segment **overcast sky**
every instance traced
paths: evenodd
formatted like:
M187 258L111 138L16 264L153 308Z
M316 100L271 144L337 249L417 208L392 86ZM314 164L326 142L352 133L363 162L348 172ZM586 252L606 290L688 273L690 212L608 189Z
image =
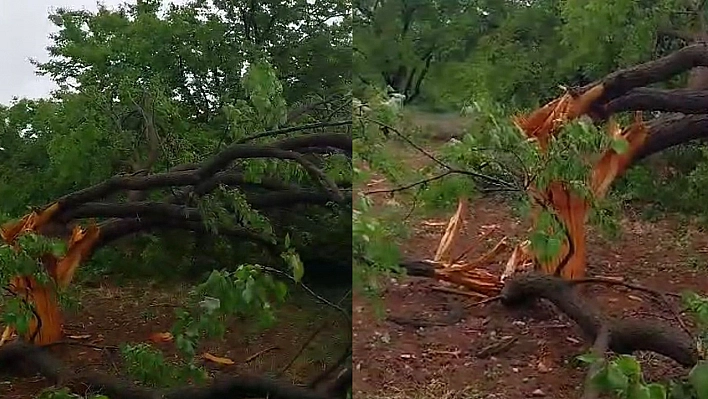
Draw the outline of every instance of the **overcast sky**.
M48 96L51 90L57 88L48 78L35 75L35 69L29 62L30 58L45 62L48 58L46 48L49 44L49 34L53 32L54 26L47 18L52 10L62 7L80 9L97 10L97 0L0 0L0 104L9 104L13 96L35 98ZM129 1L122 0L103 0L100 2L109 6L116 6Z

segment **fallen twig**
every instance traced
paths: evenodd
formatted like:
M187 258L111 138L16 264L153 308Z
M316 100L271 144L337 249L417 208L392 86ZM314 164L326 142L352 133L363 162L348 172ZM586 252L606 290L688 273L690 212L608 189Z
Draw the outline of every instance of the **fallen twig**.
M418 318L410 318L390 315L386 317L386 320L402 326L412 326L416 328L436 326L447 326L455 324L461 320L464 316L464 307L456 304L454 304L447 315L438 320L422 320Z
M498 295L493 297L489 297L483 300L476 302L471 303L467 305L467 309L472 307L489 303L497 301L502 299L502 295Z
M275 375L278 377L282 376L292 365L302 353L311 343L320 332L330 323L326 320L320 324L318 328L313 331L307 339L306 339L298 350L288 363Z
M507 337L498 342L493 343L481 349L475 356L478 358L486 358L497 355L511 348L514 343L518 341L518 337Z
M248 358L243 362L247 364L259 357L271 351L279 349L279 347L275 346L273 346L260 351L248 357Z
M369 195L383 193L393 193L407 190L415 187L421 185L435 181L443 178L454 173L449 170L445 172L432 177L427 178L411 183L401 186L396 187L391 189L380 189L365 191L362 193L365 195Z

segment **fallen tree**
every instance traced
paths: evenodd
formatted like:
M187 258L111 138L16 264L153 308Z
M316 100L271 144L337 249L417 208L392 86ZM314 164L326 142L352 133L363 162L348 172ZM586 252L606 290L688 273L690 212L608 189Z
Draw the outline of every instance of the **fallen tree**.
M507 306L513 306L536 299L545 299L552 303L564 314L577 324L589 342L595 341L602 329L607 329L608 339L608 348L617 353L628 354L643 350L661 354L686 367L694 366L699 358L698 350L692 337L680 329L657 320L637 320L629 318L608 318L588 302L580 297L574 289L576 285L559 278L531 272L517 275L507 281L499 296L500 301Z
M23 275L13 278L6 290L19 297L30 307L34 316L23 339L38 345L46 345L61 339L61 315L56 296L56 288L62 289L69 285L78 266L89 258L97 249L127 235L159 229L182 229L204 234L215 233L232 237L236 240L252 242L264 248L277 260L286 248L272 236L243 223L244 212L251 210L266 212L270 209L307 205L325 207L329 204L345 205L351 200L347 192L350 182L344 181L336 182L325 174L319 163L330 153L339 152L351 157L352 145L349 133L314 133L257 143L253 141L314 129L344 127L351 125L351 120L297 126L258 134L230 145L199 164L186 164L177 166L166 172L142 175L119 175L95 185L61 197L51 204L38 208L18 221L2 225L2 239L19 251L19 237L28 233L44 234L48 231L59 231L68 244L66 253L61 257L47 252L40 255L42 266L51 281L47 284L38 282L34 276ZM229 208L227 223L214 224L199 206L199 199L221 187L236 188L245 195L244 209ZM303 185L295 185L278 176L250 177L242 172L242 160L265 159L272 161L293 161L309 176L303 180ZM109 198L120 191L144 192L169 188L162 201L116 201ZM91 221L85 228L77 222L85 219L102 221ZM11 331L5 330L3 341L9 337Z
M619 280L599 277L569 280L535 271L516 273L502 283L487 268L494 260L504 253L506 238L472 262L465 262L461 260L471 248L453 258L452 251L454 243L459 240L459 232L464 220L465 200L460 200L458 210L450 219L433 259L411 260L401 262L400 266L411 276L430 278L467 289L463 291L447 291L485 298L473 303L480 304L498 301L509 307L530 303L538 299L548 300L561 312L577 324L589 342L595 341L603 328L608 335L607 348L619 354L631 354L637 351L646 350L664 355L687 367L693 366L697 363L699 356L695 341L677 314L675 316L681 329L657 320L637 320L629 318L609 318L589 302L578 295L575 288L581 284L597 284L618 285L642 291L658 299L670 310L667 295L677 296Z
M450 219L433 259L414 259L403 261L398 265L411 276L435 279L447 286L433 286L435 290L475 298L466 307L479 306L497 301L509 309L536 304L540 300L548 301L561 313L576 324L586 341L592 345L595 359L589 370L583 399L597 398L600 389L608 389L595 381L603 373L607 364L606 352L611 351L618 354L633 355L640 351L647 351L662 355L691 370L690 375L704 367L703 355L699 350L698 342L667 298L681 297L676 293L666 292L635 284L617 278L601 277L578 278L570 280L533 270L515 273L502 282L488 268L504 251L505 237L491 249L471 262L464 261L465 254L480 243L476 241L458 256L452 256L453 244L459 240L459 234L464 218L461 211L465 209L464 200L460 200L458 211ZM673 314L674 324L655 318L647 319L623 316L617 317L608 316L578 292L578 286L587 284L599 284L642 291L663 306L665 311ZM453 309L438 322L388 314L387 320L403 326L425 327L454 325L465 317L464 309ZM502 343L484 347L476 354L479 358L489 356L490 351L505 350L517 340L512 338ZM695 384L692 389L701 390L689 377L689 384ZM450 285L463 288L463 290L446 287Z

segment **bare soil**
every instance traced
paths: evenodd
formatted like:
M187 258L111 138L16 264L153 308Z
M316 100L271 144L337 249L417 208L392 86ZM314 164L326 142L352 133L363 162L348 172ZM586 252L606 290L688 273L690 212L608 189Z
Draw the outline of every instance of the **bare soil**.
M119 285L106 280L96 288L82 287L80 291L80 309L66 317L65 330L67 340L79 343L78 345L59 345L54 352L63 363L78 371L96 371L114 375L126 376L120 354L114 350L86 347L80 343L111 347L127 344L147 343L161 350L167 360L176 360L178 355L174 342L154 343L149 340L150 334L170 331L175 319L175 310L182 305L189 286L167 287L141 283ZM334 310L295 290L290 300L277 311L277 325L267 329L256 328L253 321L237 321L230 324L224 339L205 340L198 349L197 354L208 353L233 360L234 365L222 365L204 361L203 365L210 372L230 375L253 374L276 376L295 356L316 329L323 328L280 378L297 383L308 381L334 362L344 351L348 341L347 322ZM50 385L42 378L12 378L0 375L0 399L31 399Z

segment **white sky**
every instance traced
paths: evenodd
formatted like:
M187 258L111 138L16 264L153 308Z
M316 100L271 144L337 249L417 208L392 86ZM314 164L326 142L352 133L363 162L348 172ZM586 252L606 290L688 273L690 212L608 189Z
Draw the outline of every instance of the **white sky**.
M56 87L48 78L35 75L35 68L28 60L35 59L46 62L48 58L46 47L50 44L49 35L54 31L55 27L47 18L51 11L61 7L76 9L97 10L97 0L0 0L0 104L8 105L14 96L21 97L35 98L48 96ZM134 4L135 0L103 0L100 2L110 7L129 2Z

